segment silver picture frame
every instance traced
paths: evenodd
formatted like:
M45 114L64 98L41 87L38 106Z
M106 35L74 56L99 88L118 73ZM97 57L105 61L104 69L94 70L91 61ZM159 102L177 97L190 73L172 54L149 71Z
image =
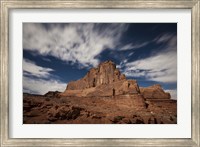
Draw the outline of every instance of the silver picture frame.
M70 1L60 0L32 0L28 1L20 0L1 0L1 22L1 35L0 39L1 43L0 54L0 101L1 129L1 146L196 146L200 146L200 112L199 108L200 104L200 60L200 16L200 0L156 0L152 1L146 0L114 0L108 1L80 0L76 1L68 0ZM36 9L34 8L44 9L80 8L89 9L109 8L136 9L191 9L192 15L192 31L191 35L192 41L192 86L191 84L192 92L192 115L191 113L192 119L192 126L191 131L192 137L189 139L182 139L178 138L172 139L169 138L165 139L144 138L134 139L136 138L128 139L116 139L114 138L110 139L106 138L102 139L99 138L95 139L59 139L53 138L43 139L45 138L37 139L29 139L25 138L21 139L9 138L9 97L9 56L9 10L14 9L30 9Z

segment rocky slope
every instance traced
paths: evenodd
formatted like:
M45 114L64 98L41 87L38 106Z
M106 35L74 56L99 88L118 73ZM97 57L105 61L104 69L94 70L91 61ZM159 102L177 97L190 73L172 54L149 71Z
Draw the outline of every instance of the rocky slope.
M152 98L161 99L169 99L171 98L170 93L166 92L162 89L161 85L157 84L158 85L155 85L147 87L143 88L145 87L140 87L140 91L143 96L143 97L149 99L147 98L151 98L154 99Z
M25 95L23 102L23 123L26 124L177 124L177 119L176 108L177 104L175 100L171 100L153 101L147 100L143 101L139 95L125 95L117 96L114 98L103 97L99 98L86 97L82 98L78 97L57 97L49 98L45 96Z

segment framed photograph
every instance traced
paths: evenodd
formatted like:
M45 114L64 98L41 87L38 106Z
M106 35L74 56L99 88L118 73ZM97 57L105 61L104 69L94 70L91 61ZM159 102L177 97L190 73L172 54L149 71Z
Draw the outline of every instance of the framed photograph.
M199 85L200 81L199 76L200 50L199 46L200 34L199 30L200 24L200 0L190 1L171 1L167 0L159 1L59 1L7 1L1 0L1 48L0 52L1 58L0 74L1 80L1 146L200 146L199 125L200 121L199 114Z

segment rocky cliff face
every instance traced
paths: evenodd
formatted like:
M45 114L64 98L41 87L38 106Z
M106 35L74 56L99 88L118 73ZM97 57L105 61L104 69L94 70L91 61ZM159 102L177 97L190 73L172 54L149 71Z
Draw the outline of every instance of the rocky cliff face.
M112 96L130 94L142 94L144 98L170 98L170 94L169 93L165 93L159 85L155 85L147 88L139 88L139 87L136 80L127 80L125 75L120 72L116 67L115 63L111 61L107 61L102 63L96 68L93 68L89 70L89 71L83 78L76 81L69 82L66 89L61 95L68 96L86 97L87 96L91 97L106 96ZM142 90L142 92L139 91Z
M116 70L116 65L111 61L107 61L102 63L96 68L93 68L89 70L89 71L84 78L81 79L76 81L69 82L66 89L69 90L81 90L89 88L96 87L100 85L107 85L111 84L115 82L121 81L126 79L125 75L121 74L119 70L117 68Z

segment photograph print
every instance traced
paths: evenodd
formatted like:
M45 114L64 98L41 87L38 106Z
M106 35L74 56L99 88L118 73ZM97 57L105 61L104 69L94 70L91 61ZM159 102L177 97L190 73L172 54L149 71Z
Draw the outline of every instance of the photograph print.
M177 124L177 27L177 23L23 23L23 124Z

